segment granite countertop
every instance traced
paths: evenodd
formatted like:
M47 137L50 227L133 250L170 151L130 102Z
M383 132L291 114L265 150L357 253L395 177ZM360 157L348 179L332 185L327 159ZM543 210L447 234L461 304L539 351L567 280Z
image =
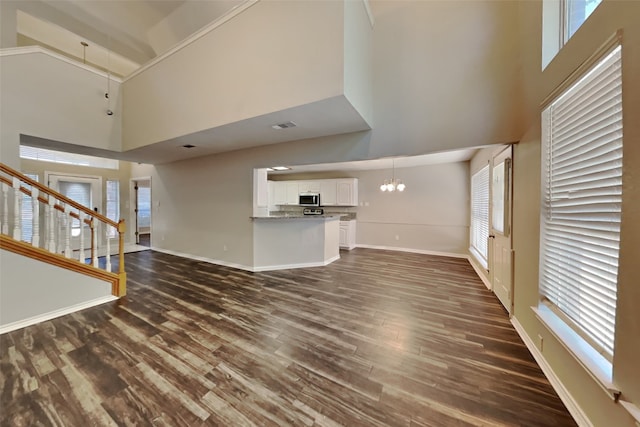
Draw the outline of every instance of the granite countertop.
M303 219L329 220L332 219L340 219L341 214L335 214L313 215L305 215L295 213L297 214L276 214L278 215L271 214L267 216L251 216L250 218L253 220L280 220Z

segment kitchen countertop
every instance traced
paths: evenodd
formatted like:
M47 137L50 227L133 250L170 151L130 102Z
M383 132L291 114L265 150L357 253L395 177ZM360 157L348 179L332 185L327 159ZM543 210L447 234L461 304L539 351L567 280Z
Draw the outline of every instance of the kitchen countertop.
M343 215L338 214L316 215L290 214L286 214L284 215L255 216L249 217L253 220L289 220L293 219L318 220L324 220L339 219Z

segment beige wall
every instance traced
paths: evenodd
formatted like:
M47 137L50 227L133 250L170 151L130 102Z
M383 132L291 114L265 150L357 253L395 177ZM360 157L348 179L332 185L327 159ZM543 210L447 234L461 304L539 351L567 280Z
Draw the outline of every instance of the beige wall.
M540 64L541 16L541 2L519 2L522 58L527 130L514 150L514 225L513 240L515 252L515 304L514 315L535 343L539 333L544 337L543 355L568 390L595 426L633 426L631 418L620 406L615 404L575 360L535 317L530 307L538 304L538 269L539 243L541 143L540 130L540 102L608 39L618 29L624 30L623 57L623 115L624 138L622 239L621 239L614 367L614 382L622 391L622 397L640 406L640 323L637 308L640 304L640 289L637 285L640 274L640 226L637 220L640 213L640 145L636 143L640 138L640 86L640 2L604 0L589 19L542 73Z

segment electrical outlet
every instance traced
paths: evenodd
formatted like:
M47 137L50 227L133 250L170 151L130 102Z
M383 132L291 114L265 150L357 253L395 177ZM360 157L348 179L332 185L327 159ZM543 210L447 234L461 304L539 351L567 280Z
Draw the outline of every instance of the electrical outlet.
M400 240L400 236L399 235L395 235L395 239L396 241Z
M225 245L227 244L223 245L223 251L226 251L224 252L228 251L227 245Z
M542 335L540 334L538 334L538 345L541 352L543 351L543 346L544 340Z

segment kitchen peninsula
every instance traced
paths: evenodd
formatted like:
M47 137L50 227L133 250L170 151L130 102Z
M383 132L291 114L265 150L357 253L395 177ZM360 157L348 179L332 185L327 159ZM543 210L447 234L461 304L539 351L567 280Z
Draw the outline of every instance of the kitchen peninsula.
M340 215L323 215L279 214L277 215L257 216L251 217L253 224L254 258L254 271L263 271L328 265L332 262L340 258L339 249Z

